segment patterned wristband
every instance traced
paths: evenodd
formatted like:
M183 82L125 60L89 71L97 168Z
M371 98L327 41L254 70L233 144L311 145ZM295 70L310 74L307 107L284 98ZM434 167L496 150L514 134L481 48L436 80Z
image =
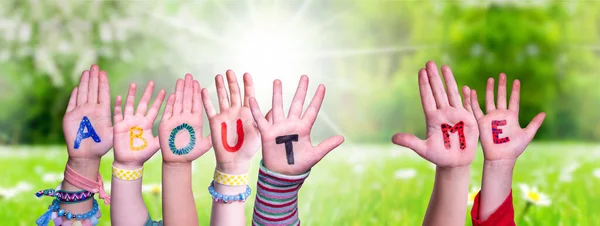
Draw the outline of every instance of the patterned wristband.
M215 169L214 175L214 179L213 177L215 183L224 184L222 185L236 186L247 185L249 180L248 174L238 175L232 175L221 172Z
M136 180L141 178L143 174L143 167L138 169L132 170L120 169L118 168L113 165L112 168L112 172L113 176L120 180L131 181Z

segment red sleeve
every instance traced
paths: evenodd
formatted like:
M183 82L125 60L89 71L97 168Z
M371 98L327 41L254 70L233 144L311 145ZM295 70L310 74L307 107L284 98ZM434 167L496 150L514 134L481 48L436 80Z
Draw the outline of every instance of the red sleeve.
M473 207L471 211L472 225L475 226L515 226L514 217L514 210L512 200L512 190L508 196L505 200L495 211L487 220L483 221L479 219L479 201L480 193L477 194L473 203Z

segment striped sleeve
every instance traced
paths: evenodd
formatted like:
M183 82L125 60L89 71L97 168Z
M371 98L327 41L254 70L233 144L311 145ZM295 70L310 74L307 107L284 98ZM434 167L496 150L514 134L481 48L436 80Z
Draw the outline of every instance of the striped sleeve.
M310 171L304 174L292 176L279 174L269 170L261 162L259 172L257 187L257 192L254 209L252 224L256 226L261 226L300 225L297 201L299 191L304 181L308 176Z

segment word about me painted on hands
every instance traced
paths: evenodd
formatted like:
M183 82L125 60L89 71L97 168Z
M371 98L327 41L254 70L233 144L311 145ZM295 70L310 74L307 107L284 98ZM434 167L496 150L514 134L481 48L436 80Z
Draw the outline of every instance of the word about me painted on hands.
M444 144L446 149L450 149L451 147L450 137L450 133L454 133L458 132L459 139L460 149L463 150L466 148L466 141L464 133L464 122L460 121L453 126L449 126L451 125L445 123L441 125L443 136Z
M221 123L221 128L222 142L224 147L226 151L231 152L235 152L239 151L243 143L244 139L244 137L243 124L241 119L238 119L236 123L237 130L237 141L236 145L232 147L228 144L227 137L227 124L224 122Z
M94 142L99 143L102 141L95 131L91 123L87 117L88 116L84 116L80 124L76 137L74 144L74 148L77 149L80 147L81 141L87 138L91 137ZM84 132L84 129L87 129L87 132Z
M173 153L177 155L183 155L187 154L192 151L195 145L196 139L195 131L192 126L186 123L183 123L172 130L168 141L169 143L169 147L172 152ZM188 131L189 135L190 136L188 145L180 149L177 148L175 142L175 138L178 133L184 129Z
M280 144L284 143L285 145L287 161L289 165L290 165L294 164L293 145L292 141L293 142L297 142L298 140L298 136L297 134L294 134L290 135L280 136L276 137L276 144Z
M130 149L133 151L140 151L146 148L148 144L147 140L144 138L143 137L144 132L143 129L138 126L133 126L135 127L130 128ZM135 138L140 139L143 141L143 144L139 146L135 146L134 141ZM134 131L137 131L137 133L134 133Z
M510 141L510 139L509 137L499 138L499 135L502 134L503 130L497 127L502 126L503 126L507 124L506 120L493 120L491 124L492 124L492 132L493 142L496 144L500 144L505 143Z

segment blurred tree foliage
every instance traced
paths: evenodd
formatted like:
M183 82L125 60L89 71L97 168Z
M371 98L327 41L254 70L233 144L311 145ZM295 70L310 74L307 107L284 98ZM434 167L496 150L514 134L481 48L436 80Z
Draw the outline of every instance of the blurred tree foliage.
M519 78L522 82L521 95L520 123L523 127L538 113L543 111L547 113L546 119L536 139L566 139L591 140L600 138L599 110L600 94L597 88L600 83L597 75L599 50L598 27L599 4L591 2L551 2L544 4L508 1L504 2L460 2L438 1L419 2L405 1L388 1L375 4L368 2L359 2L353 17L346 20L348 37L357 37L349 42L364 48L378 48L390 46L390 53L353 59L355 64L341 70L346 72L360 70L364 81L374 85L356 89L364 91L348 93L359 107L351 114L344 115L345 131L358 140L383 142L388 141L394 132L405 131L425 135L425 128L419 98L416 73L427 60L434 60L440 67L444 64L450 65L459 85L467 85L479 91L480 100L483 104L486 79L505 72L510 80Z

